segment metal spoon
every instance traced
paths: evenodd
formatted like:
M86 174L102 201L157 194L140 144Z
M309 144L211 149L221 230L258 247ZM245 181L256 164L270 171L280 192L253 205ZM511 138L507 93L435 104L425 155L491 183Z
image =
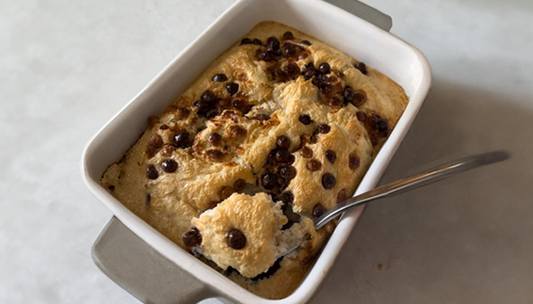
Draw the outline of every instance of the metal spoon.
M505 151L496 151L470 156L446 163L420 174L410 177L379 187L346 200L332 208L314 221L315 230L319 230L329 222L339 216L347 210L376 200L422 187L459 173L481 166L505 160L511 156ZM297 249L300 245L293 245L277 257L280 258L288 254Z

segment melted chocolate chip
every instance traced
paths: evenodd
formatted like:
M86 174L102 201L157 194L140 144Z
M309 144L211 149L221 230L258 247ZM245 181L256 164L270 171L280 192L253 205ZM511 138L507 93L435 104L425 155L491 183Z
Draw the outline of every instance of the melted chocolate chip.
M336 180L334 176L330 173L324 173L322 177L322 184L325 190L326 189L331 189L335 186L336 182Z
M113 185L109 185L108 188L111 192L112 191L115 189L115 186Z
M228 128L228 132L232 138L241 138L247 135L247 130L242 127L238 125L233 125L235 126L231 126Z
M219 73L221 74L215 74L212 79L215 82L224 82L228 80L227 76L225 74Z
M234 190L234 188L230 186L224 186L220 191L219 195L221 200L224 200L228 198L233 194Z
M288 31L284 33L283 36L283 40L290 40L294 39L294 34L293 36L292 32Z
M291 142L289 138L285 136L282 135L277 138L276 144L278 148L282 149L287 150L290 148Z
M169 128L169 126L165 124L162 125L158 128L161 130L168 130Z
M220 144L222 137L220 134L216 133L212 133L208 138L208 141L214 146L218 146Z
M303 147L300 152L303 158L311 158L313 156L313 152L310 148L306 147Z
M215 108L209 110L205 113L205 117L208 119L212 119L219 115L220 113L219 109Z
M255 39L254 38L252 42L255 46L256 45L262 46L262 41L260 39L256 38Z
M354 95L354 99L351 101L353 105L357 107L361 106L366 102L367 96L365 92L361 90L357 90Z
M233 107L245 114L249 112L250 108L251 108L245 100L239 99L237 99L233 101Z
M162 137L158 134L155 134L151 136L148 143L149 145L155 147L155 148L159 148L163 145L163 141Z
M322 63L320 64L318 70L319 68L320 73L325 74L326 74L330 73L331 69L329 64L327 63Z
M272 74L272 76L274 81L277 82L286 82L288 79L288 75L284 71L278 70Z
M197 228L193 227L192 229L184 234L182 238L184 244L188 247L192 247L200 245L202 242L202 237L200 233Z
M189 134L187 131L183 131L183 132L176 134L175 134L173 138L174 142L174 146L178 148L185 148L189 146Z
M329 85L327 83L328 77L324 75L317 75L312 81L313 85L314 85L320 89L323 90Z
M148 206L149 206L151 201L151 197L150 193L147 193L146 198L145 205Z
M224 157L224 153L222 151L214 149L209 149L211 150L207 150L206 153L209 158L214 161L217 161L223 158Z
M354 170L358 168L360 164L360 160L356 152L352 152L349 156L349 168L352 170Z
M299 120L302 124L307 125L309 125L312 121L309 115L307 114L303 114L299 116Z
M336 108L342 106L343 104L343 102L339 97L335 96L334 96L330 98L329 97L328 102L329 106L332 107Z
M344 202L347 198L346 189L341 189L338 194L337 197L337 204Z
M314 77L317 73L316 68L315 70L314 66L309 66L305 68L302 74L303 75L305 80L308 80Z
M357 63L353 66L357 69L362 73L366 75L367 73L367 69L365 63L361 62L359 62Z
M290 63L285 66L284 70L287 74L287 75L291 76L295 76L299 74L300 74L300 70L299 66L293 63Z
M320 125L319 125L317 129L318 133L325 134L329 133L331 129L332 128L328 125L324 124Z
M228 233L226 239L227 245L231 248L238 250L239 250L245 247L246 243L246 238L244 234L240 230L236 229L231 229Z
M190 110L185 108L178 108L176 111L176 115L177 119L183 119L188 117L190 113Z
M322 204L318 203L313 208L312 212L312 216L316 219L323 215L323 214L327 212L327 210Z
M266 172L261 175L261 183L264 189L265 188L267 190L271 190L275 188L277 184L277 175L271 172Z
M246 186L246 181L243 179L239 179L235 181L233 187L236 192L240 192L244 190Z
M153 165L149 165L147 168L146 172L147 178L151 179L153 180L158 178L159 174L155 166Z
M162 170L167 173L171 173L175 172L178 168L178 163L175 161L171 159L169 159L162 162L161 165Z
M228 83L226 86L226 88L230 95L233 95L237 93L239 89L239 85L237 83L231 82L233 83Z
M366 122L367 118L366 113L361 111L359 111L356 113L357 119L361 122Z
M267 62L275 61L275 54L271 51L264 51L266 52L261 52L259 56L260 59Z
M291 154L286 150L282 149L278 149L275 154L275 158L276 162L283 163L288 163L290 159Z
M379 138L377 133L375 132L370 132L369 135L370 140L373 146L375 146L379 144Z
M278 172L281 177L286 180L292 180L296 175L296 171L294 167L290 166L283 166L279 168Z
M307 40L303 40L299 43L309 46L312 45L311 42L310 42Z
M325 155L329 162L334 163L336 159L336 154L335 152L331 150L327 150L325 153Z
M383 132L388 130L388 124L386 119L382 119L378 121L376 125L376 128L378 132Z
M250 44L252 44L252 40L248 38L243 38L241 41L241 45Z
M308 170L310 170L311 172L318 171L321 167L321 162L315 159L311 159L307 164L306 166Z

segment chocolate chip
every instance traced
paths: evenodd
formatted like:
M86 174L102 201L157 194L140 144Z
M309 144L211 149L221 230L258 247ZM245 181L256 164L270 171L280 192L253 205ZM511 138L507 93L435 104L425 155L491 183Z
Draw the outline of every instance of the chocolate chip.
M292 180L296 175L296 171L294 167L290 166L283 166L279 168L278 172L281 177L286 180Z
M220 113L219 109L215 108L209 110L205 113L205 117L208 119L212 119L219 115Z
M201 100L210 103L208 104L213 104L217 99L215 94L208 90L207 90L202 94L201 99Z
M361 62L359 62L357 63L353 66L357 69L362 73L366 75L367 73L367 69L365 63Z
M282 52L283 56L288 57L294 57L300 52L304 49L303 48L295 44L289 43L285 43L282 47Z
M299 116L299 120L302 124L307 125L309 125L312 121L309 115L307 114L303 114Z
M259 58L264 61L268 62L275 61L275 54L271 51L264 51L266 52L261 52Z
M376 127L378 128L376 128L378 132L383 132L388 130L388 124L386 119L382 119L378 121Z
M165 124L162 125L158 128L161 130L168 130L169 128L169 126Z
M246 238L244 234L240 230L236 229L231 229L228 233L226 239L227 245L231 248L238 250L244 248L246 244Z
M226 86L226 88L230 95L233 95L237 93L239 89L239 85L237 83L231 82L233 83L228 83Z
M309 46L312 45L311 42L310 42L307 40L303 40L299 43Z
M336 180L334 176L330 173L324 173L322 177L322 184L325 189L331 189L335 186L336 182Z
M329 97L328 102L329 106L332 107L337 108L343 105L343 101L338 97L336 96L334 96L330 98Z
M285 136L282 135L277 138L276 144L278 148L282 149L287 150L290 148L291 142L289 138Z
M178 108L176 111L176 115L177 119L183 119L188 117L190 113L190 110L185 108Z
M316 219L323 215L323 214L327 212L327 210L322 204L318 203L313 208L312 212L312 216Z
M245 38L241 40L241 45L250 44L252 44L252 40L248 38Z
M223 158L224 157L224 153L219 150L215 149L210 149L206 151L206 153L211 160L216 161L217 161Z
M310 170L311 172L318 171L321 167L321 162L315 159L311 159L307 164L306 166L308 170Z
M341 189L338 194L337 197L337 204L344 202L347 198L346 189Z
M299 66L293 63L290 63L286 65L284 69L288 76L294 76L300 74L300 70Z
M193 103L193 105L196 109L197 107L197 113L200 115L202 115L206 113L210 110L212 106L209 102L202 100L198 100Z
M220 191L219 195L221 200L224 200L228 198L232 195L234 191L233 187L229 186L224 186Z
M252 42L255 46L256 45L262 46L262 41L260 39L256 38L255 39L254 38Z
M275 188L277 184L277 178L276 174L267 171L261 175L261 183L264 189L265 188L267 190L271 190Z
M250 110L250 107L245 100L239 99L237 99L233 101L233 107L237 109L243 113L245 114L246 113Z
M198 229L193 227L192 229L184 234L182 238L184 244L188 247L193 247L201 244L202 242L202 237Z
M360 160L356 152L352 152L349 156L349 168L352 170L354 170L358 168L360 164Z
M371 142L373 146L375 146L379 144L379 138L377 133L373 131L369 133L369 137Z
M228 80L227 76L225 74L219 73L221 74L215 74L212 79L215 82L224 82Z
M344 89L343 95L345 102L347 102L352 103L355 97L354 95L355 95L354 91L350 86L346 86Z
M109 185L108 188L111 192L112 191L115 189L115 186L113 185Z
M151 201L151 197L150 193L147 193L145 204L147 206L149 206Z
M282 149L278 149L276 152L275 156L275 160L280 163L288 163L290 159L291 154L286 150Z
M330 73L330 65L327 63L321 63L318 68L319 70L322 74L326 74Z
M187 131L183 131L183 132L176 134L175 134L173 138L174 142L174 146L178 148L185 148L189 146L189 134Z
M318 133L325 134L329 133L331 129L332 128L328 125L324 124L320 125L319 125L317 129Z
M331 150L327 150L325 153L326 158L332 163L334 163L336 159L336 154L335 152Z
M294 34L293 36L292 32L288 31L284 33L283 36L283 40L290 40L294 39Z
M246 186L246 181L243 179L237 179L234 183L233 187L236 192L240 192L244 190Z
M151 179L153 180L158 178L159 174L155 166L153 165L149 165L146 170L147 178Z
M278 39L274 37L271 37L267 39L268 49L271 50L279 50L280 48L280 43Z
M272 74L274 82L284 82L288 80L288 75L284 71L278 70Z
M366 113L361 111L359 111L356 113L357 119L361 122L366 122L367 118Z
M231 137L236 138L241 138L247 135L247 130L242 127L238 125L233 125L228 128L228 132Z
M208 137L208 141L214 146L218 146L219 145L222 138L223 137L219 134L217 133L213 133Z
M227 109L231 108L233 104L231 99L229 98L222 98L224 99L220 99L218 103L220 107L224 109Z
M176 171L178 167L178 163L175 161L171 159L169 159L162 162L161 165L162 170L167 173L172 173Z
M354 99L352 100L352 104L357 107L361 106L366 102L367 96L365 92L361 90L357 90L354 95Z
M312 81L313 85L314 85L320 89L321 89L325 88L328 84L327 83L328 77L324 75L317 75Z
M292 192L288 191L282 193L281 198L285 205L289 205L293 203L294 199L294 196Z
M306 147L303 147L300 152L303 158L311 158L313 156L313 152L310 148Z
M305 80L308 80L315 76L317 73L316 68L315 70L314 66L310 66L305 68L302 74L303 75Z
M155 134L151 136L148 143L149 145L155 147L155 148L159 148L163 145L163 141L162 137L158 134Z

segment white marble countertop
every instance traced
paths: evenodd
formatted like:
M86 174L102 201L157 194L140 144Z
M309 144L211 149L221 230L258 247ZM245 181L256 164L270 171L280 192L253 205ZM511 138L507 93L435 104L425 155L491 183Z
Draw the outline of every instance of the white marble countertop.
M505 148L514 155L508 162L474 171L369 207L331 273L312 303L533 303L533 185L533 2L528 0L439 0L413 1L369 0L365 2L391 15L395 23L391 32L419 48L428 58L433 69L434 81L427 101L383 180L392 181L444 160L479 152ZM147 1L105 0L22 0L14 1L0 0L0 159L4 169L0 171L0 303L139 303L135 299L100 272L91 260L90 249L96 237L112 214L85 189L80 176L79 161L84 146L91 136L173 58L231 4L234 0L151 0Z

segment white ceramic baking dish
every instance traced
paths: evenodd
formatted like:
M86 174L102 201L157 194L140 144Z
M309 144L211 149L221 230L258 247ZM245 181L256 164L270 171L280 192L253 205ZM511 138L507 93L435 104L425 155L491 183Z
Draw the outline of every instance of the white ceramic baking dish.
M176 265L174 272L179 276L180 297L175 299L175 303L194 303L205 298L217 297L225 302L248 303L306 303L318 289L334 262L361 214L362 208L352 210L343 217L315 264L301 284L292 295L281 300L272 301L257 296L242 288L177 246L132 213L99 185L99 180L106 167L120 158L146 128L147 117L157 115L191 83L212 61L260 21L269 20L284 23L319 39L339 49L390 77L404 88L410 100L404 113L357 189L357 193L368 191L375 187L418 112L427 94L431 80L430 67L425 57L415 48L387 32L335 6L319 0L239 0L221 16L198 38L179 55L132 100L101 129L89 143L83 153L82 170L84 181L93 194L108 207L119 220L157 252Z

